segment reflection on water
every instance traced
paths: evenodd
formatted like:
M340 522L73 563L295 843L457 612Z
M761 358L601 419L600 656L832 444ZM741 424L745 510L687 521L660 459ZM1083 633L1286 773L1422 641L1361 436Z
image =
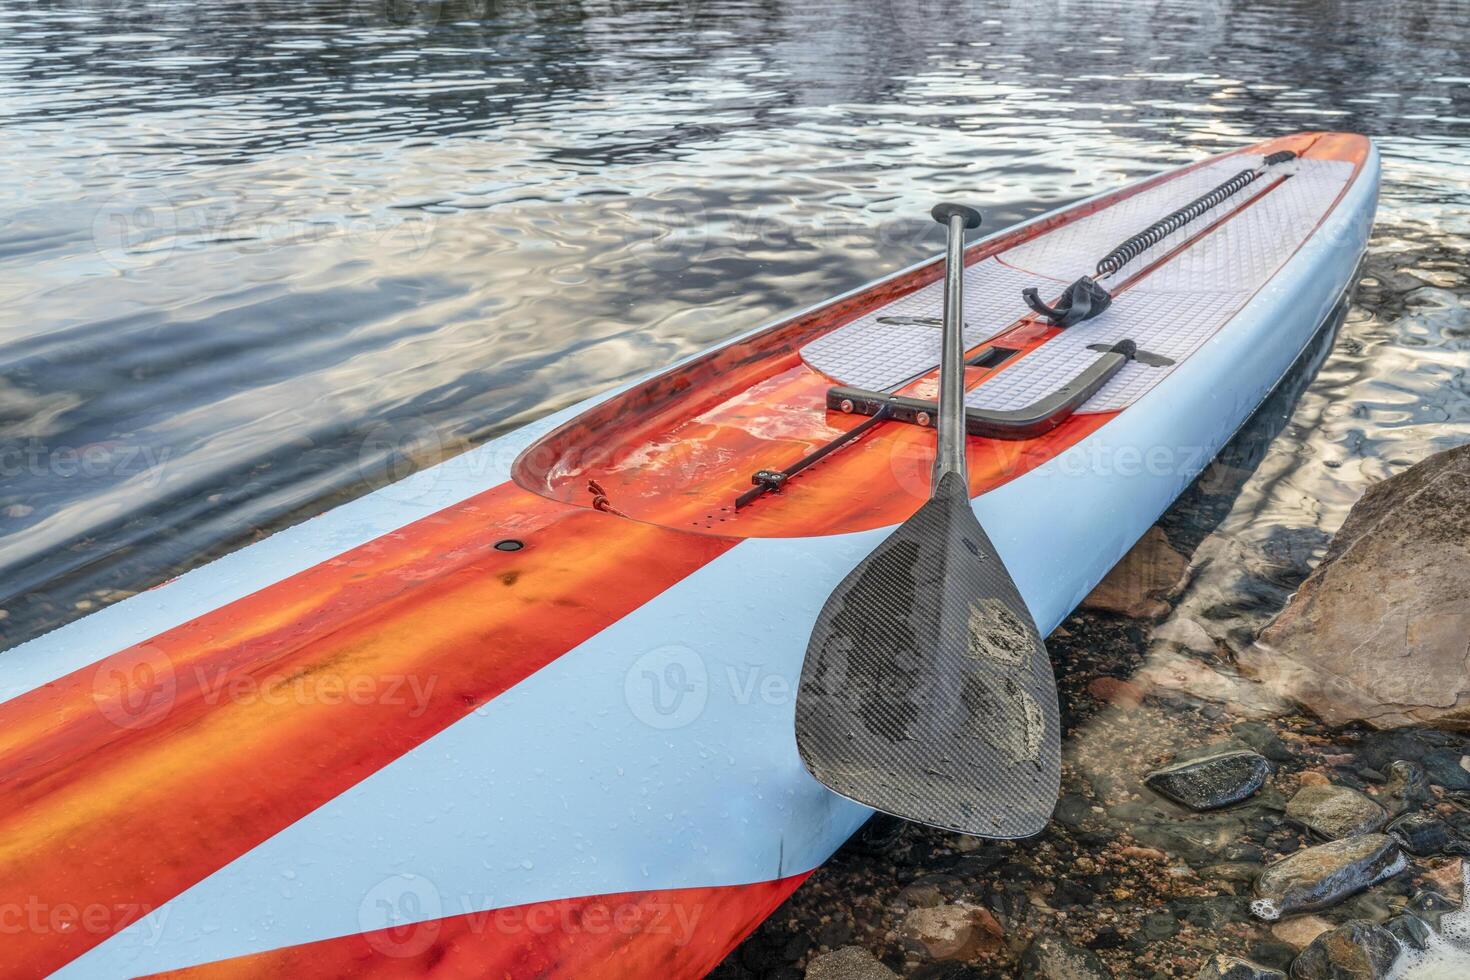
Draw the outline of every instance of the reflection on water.
M1320 374L1268 447L1214 536L1250 551L1286 529L1327 534L1366 484L1469 435L1465 377L1470 315L1461 261L1470 231L1470 78L1459 76L1467 30L1459 3L962 3L404 2L0 0L0 465L0 626L10 644L423 464L761 322L912 262L938 249L926 206L944 195L977 200L996 227L1127 179L1270 134L1306 128L1354 129L1379 137L1387 165L1370 279Z

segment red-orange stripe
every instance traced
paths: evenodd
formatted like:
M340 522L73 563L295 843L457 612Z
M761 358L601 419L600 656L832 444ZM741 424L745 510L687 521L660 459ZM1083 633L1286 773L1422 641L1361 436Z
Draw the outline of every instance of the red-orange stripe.
M734 546L732 540L672 531L546 500L506 483L0 706L0 784L7 804L0 816L0 908L32 909L19 932L5 936L4 969L7 976L39 976L55 969L347 789ZM522 551L495 550L497 540L524 539Z
M181 980L235 980L290 977L333 978L493 978L499 980L627 980L633 978L692 980L704 976L808 877L807 873L778 880L748 885L639 892L563 900L446 917L378 931L315 942L156 975Z

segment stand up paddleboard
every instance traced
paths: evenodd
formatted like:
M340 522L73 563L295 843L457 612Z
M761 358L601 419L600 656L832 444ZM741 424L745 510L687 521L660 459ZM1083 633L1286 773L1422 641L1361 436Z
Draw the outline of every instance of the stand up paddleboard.
M850 797L956 829L1002 836L1033 832L1044 821L1055 776L1041 641L1185 488L1269 393L1349 289L1372 223L1379 175L1378 153L1363 136L1304 132L1181 168L951 250L961 300L949 310L961 368L940 391L946 262L928 261L531 425L0 655L0 913L6 914L0 977L281 976L698 977L714 966L872 813ZM833 615L861 568L938 499L948 521L913 544L957 556L967 540L1005 575L973 584L964 605L924 595L969 573L945 557L896 604L915 615L898 656L864 656L857 675L822 668L823 650L880 649L893 622L864 601ZM985 727L947 701L925 714L903 674L943 653L992 701L1009 674L952 657L994 641L993 660L1024 650L1040 725ZM940 735L974 753L953 766L893 767L894 792L871 777L830 790L841 768L871 773L881 730L932 764ZM934 477L936 419L964 417L963 464ZM839 711L815 729L797 728L814 692ZM1025 784L977 776L1000 764L1039 772Z

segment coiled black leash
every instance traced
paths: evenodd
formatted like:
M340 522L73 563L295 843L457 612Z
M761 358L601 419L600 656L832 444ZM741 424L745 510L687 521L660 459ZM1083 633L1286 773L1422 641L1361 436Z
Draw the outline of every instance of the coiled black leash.
M1040 300L1038 290L1033 287L1024 288L1021 293L1028 306L1053 326L1068 327L1098 315L1110 306L1112 296L1097 280L1114 275L1126 264L1181 228L1208 212L1260 178L1270 167L1298 158L1296 151L1284 150L1267 155L1258 168L1243 170L1203 195L1176 210L1113 248L1096 265L1095 277L1084 276L1068 286L1055 306L1049 306Z

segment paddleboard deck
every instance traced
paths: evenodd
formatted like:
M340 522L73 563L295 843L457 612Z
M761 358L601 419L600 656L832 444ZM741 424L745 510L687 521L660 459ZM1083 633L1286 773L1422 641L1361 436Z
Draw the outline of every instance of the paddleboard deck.
M933 398L942 264L935 259L746 335L650 378L563 411L0 656L0 910L24 925L7 935L2 975L697 977L712 967L866 819L868 811L821 788L802 768L791 730L797 677L816 612L845 574L928 496L933 433L886 421L743 509L733 505L757 470L786 466L866 420L827 409L827 389L843 383ZM1256 145L1090 199L972 244L967 252L968 405L990 409L1024 405L1074 373L1103 345L1129 338L1168 364L1132 363L1053 430L1031 439L969 439L971 501L1044 634L1064 617L1195 476L1271 390L1351 284L1376 208L1378 157L1369 140L1351 134L1305 133ZM1262 154L1294 149L1299 165L1155 246L1103 316L1063 330L1023 315L1020 287L1058 291L1110 246Z

